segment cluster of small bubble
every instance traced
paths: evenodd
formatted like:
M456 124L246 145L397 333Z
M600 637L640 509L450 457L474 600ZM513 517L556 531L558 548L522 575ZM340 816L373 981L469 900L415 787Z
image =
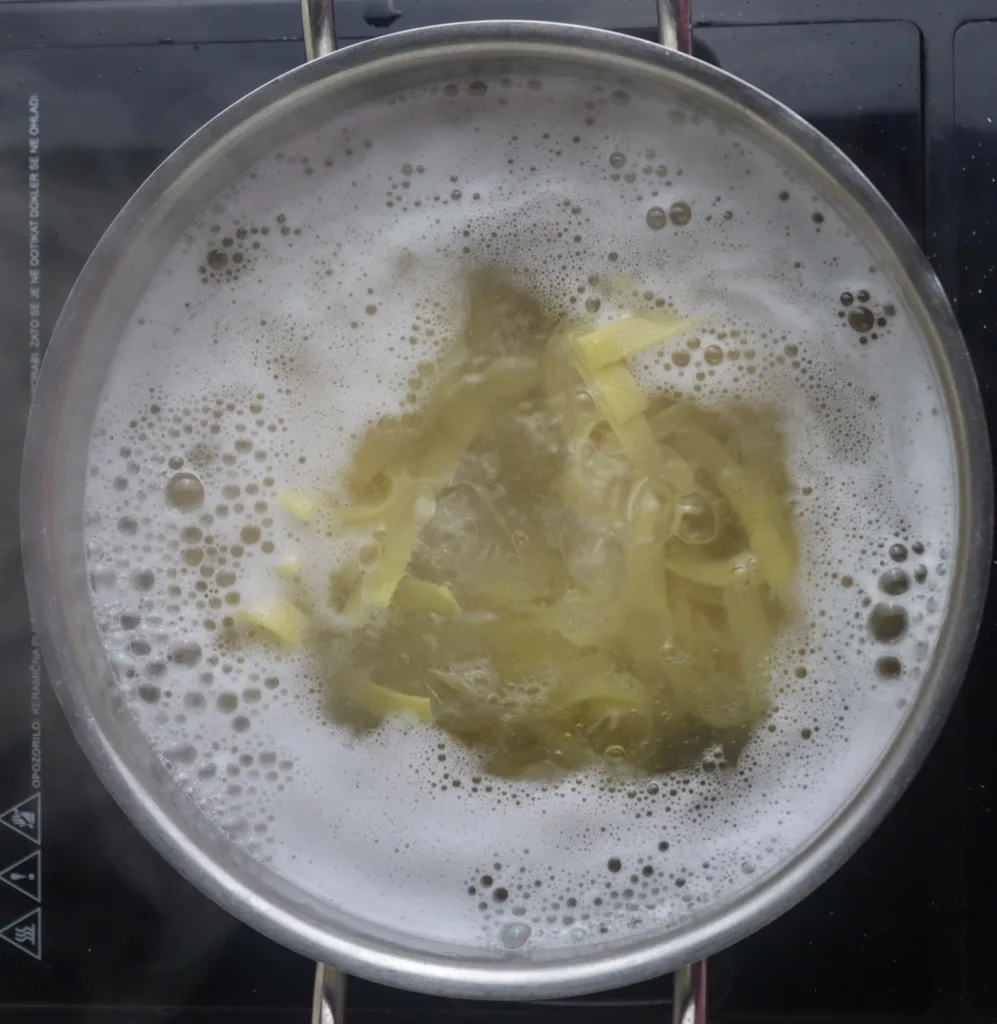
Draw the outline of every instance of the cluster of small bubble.
M932 489L884 464L888 437L945 459L947 441L927 360L908 349L900 381L881 371L911 329L902 308L847 228L819 196L744 137L677 103L662 115L631 89L482 74L356 109L262 160L186 229L133 317L104 397L91 448L86 527L94 606L123 694L179 781L228 834L312 892L385 923L451 940L516 949L595 941L671 924L758 880L796 849L883 747L928 660L946 602L952 509ZM477 758L429 729L398 720L357 738L324 720L320 677L306 656L246 635L237 614L273 586L281 560L292 550L326 571L329 523L300 524L278 508L278 494L289 487L327 493L367 424L420 402L462 317L461 272L492 265L533 290L552 314L598 319L651 309L696 318L688 334L633 364L646 386L706 402L765 401L784 408L802 555L798 621L782 637L771 668L771 710L756 735L734 747L709 749L687 769L648 781L609 766L558 780L505 782L484 774ZM391 763L393 786L371 789Z
M247 836L253 849L269 838L265 814L250 827L246 811L261 799L261 787L282 791L294 764L293 756L268 749L266 741L247 735L275 702L293 697L279 677L288 655L278 651L247 651L235 627L245 578L276 558L274 460L281 449L282 417L267 417L263 394L225 396L177 407L164 395L153 393L143 410L128 421L125 433L99 423L94 432L94 450L103 456L91 459L87 527L102 540L89 539L86 551L99 626L126 697L149 710L147 716L168 741L163 748L165 760L189 781L217 789L208 802L217 805L224 828L234 836ZM216 736L208 740L200 724L205 713L226 720L233 745ZM106 495L113 495L117 517L107 517Z

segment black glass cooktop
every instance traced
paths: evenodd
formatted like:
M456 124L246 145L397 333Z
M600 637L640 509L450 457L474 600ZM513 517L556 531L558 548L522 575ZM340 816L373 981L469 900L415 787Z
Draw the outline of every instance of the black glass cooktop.
M0 1017L5 1022L213 1022L307 1022L313 965L242 926L192 888L154 853L109 798L77 748L45 680L30 626L20 575L16 502L21 444L33 377L64 298L93 245L131 192L170 150L213 113L304 57L296 0L38 0L0 4L0 451L0 551L4 560L0 607ZM925 246L955 304L980 378L992 428L997 427L997 94L992 55L997 52L997 2L894 0L693 0L696 53L776 95L840 145L867 173ZM997 934L991 922L997 912L994 727L997 698L990 676L997 657L993 599L961 699L929 761L882 827L838 874L791 912L711 962L711 1019L721 1022L985 1021L997 1019ZM583 22L654 38L655 0L338 0L341 42L430 23L482 17L523 17ZM538 1020L667 1020L671 983L663 979L626 990L560 1004L500 1006L421 997L355 982L346 1011L359 1019Z

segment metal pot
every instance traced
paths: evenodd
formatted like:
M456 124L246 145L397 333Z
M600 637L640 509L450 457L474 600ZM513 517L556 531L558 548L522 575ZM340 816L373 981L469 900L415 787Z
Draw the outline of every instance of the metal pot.
M79 741L115 798L156 847L200 889L252 926L318 961L383 983L452 996L518 999L560 996L620 986L695 963L762 926L809 893L857 848L909 783L940 729L967 665L981 614L990 563L991 463L981 404L963 341L939 282L901 222L849 159L791 111L733 76L676 51L604 31L526 22L469 23L401 33L334 53L330 3L304 0L310 62L257 90L215 118L165 161L121 212L87 263L58 323L42 371L27 432L21 504L23 543L31 609L53 685ZM82 509L88 444L95 411L122 330L166 250L194 214L233 176L295 132L379 90L441 80L455 70L518 61L577 69L643 86L674 88L762 136L842 211L894 282L935 365L956 457L958 537L950 569L951 597L935 652L900 727L859 788L816 838L753 889L722 906L662 933L640 936L623 945L580 947L570 955L505 958L445 947L411 948L402 936L308 900L292 884L227 845L176 785L124 706L91 612L83 545ZM704 971L680 971L676 1020L705 1020ZM315 1020L336 1016L343 977L320 967ZM662 3L664 40L688 45L688 10Z

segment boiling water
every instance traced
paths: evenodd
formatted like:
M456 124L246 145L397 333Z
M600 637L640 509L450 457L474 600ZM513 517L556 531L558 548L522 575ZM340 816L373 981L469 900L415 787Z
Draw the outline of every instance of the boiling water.
M927 662L948 598L946 567L954 534L954 470L945 412L928 359L889 283L834 210L751 141L682 109L566 80L460 81L364 107L264 158L188 227L133 313L106 386L91 440L86 522L94 608L122 687L141 727L195 801L231 838L315 897L413 936L483 947L540 949L612 938L665 926L753 887L815 834L863 779L901 722ZM555 782L504 782L483 774L475 758L429 727L399 718L360 738L324 719L318 681L306 656L231 645L231 623L237 611L276 592L281 563L296 557L314 582L358 553L344 542L321 539L278 505L281 491L327 493L371 421L419 401L421 372L459 328L464 270L494 265L537 292L551 311L605 317L663 304L701 321L698 337L642 359L644 380L708 403L740 398L778 404L789 435L804 612L776 654L771 713L741 751L707 750L696 768L640 781L602 769Z

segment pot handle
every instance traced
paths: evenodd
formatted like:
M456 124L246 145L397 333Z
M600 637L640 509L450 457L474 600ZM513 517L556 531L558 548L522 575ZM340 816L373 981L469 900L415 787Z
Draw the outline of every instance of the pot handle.
M337 47L334 11L334 0L301 0L306 58L309 62L333 52ZM692 53L690 0L656 0L659 42L666 47Z
M684 53L692 54L692 29L691 0L657 0L658 30L659 42L667 48L678 50Z
M333 0L301 0L304 41L307 61L311 61L333 52L337 47Z
M672 1024L707 1024L707 962L703 960L678 970L673 975L673 999ZM311 1024L345 1024L345 1004L347 976L338 969L319 962L316 967L312 1009Z
M311 1024L343 1024L345 1017L344 1013L347 981L347 976L338 969L325 964L319 963L316 968L312 1006Z
M677 970L674 975L673 1024L706 1024L706 962L702 961ZM337 47L333 0L301 0L306 57L309 61L331 54ZM319 962L316 969L311 1024L343 1024L347 976L336 968ZM656 0L659 42L665 47L692 53L690 0Z
M672 1024L707 1024L707 962L703 960L677 970L673 977L673 999ZM316 968L312 1008L311 1024L345 1024L345 1004L347 976L338 969L319 962Z
M672 1024L707 1024L707 961L703 960L677 970L673 976L673 999Z

